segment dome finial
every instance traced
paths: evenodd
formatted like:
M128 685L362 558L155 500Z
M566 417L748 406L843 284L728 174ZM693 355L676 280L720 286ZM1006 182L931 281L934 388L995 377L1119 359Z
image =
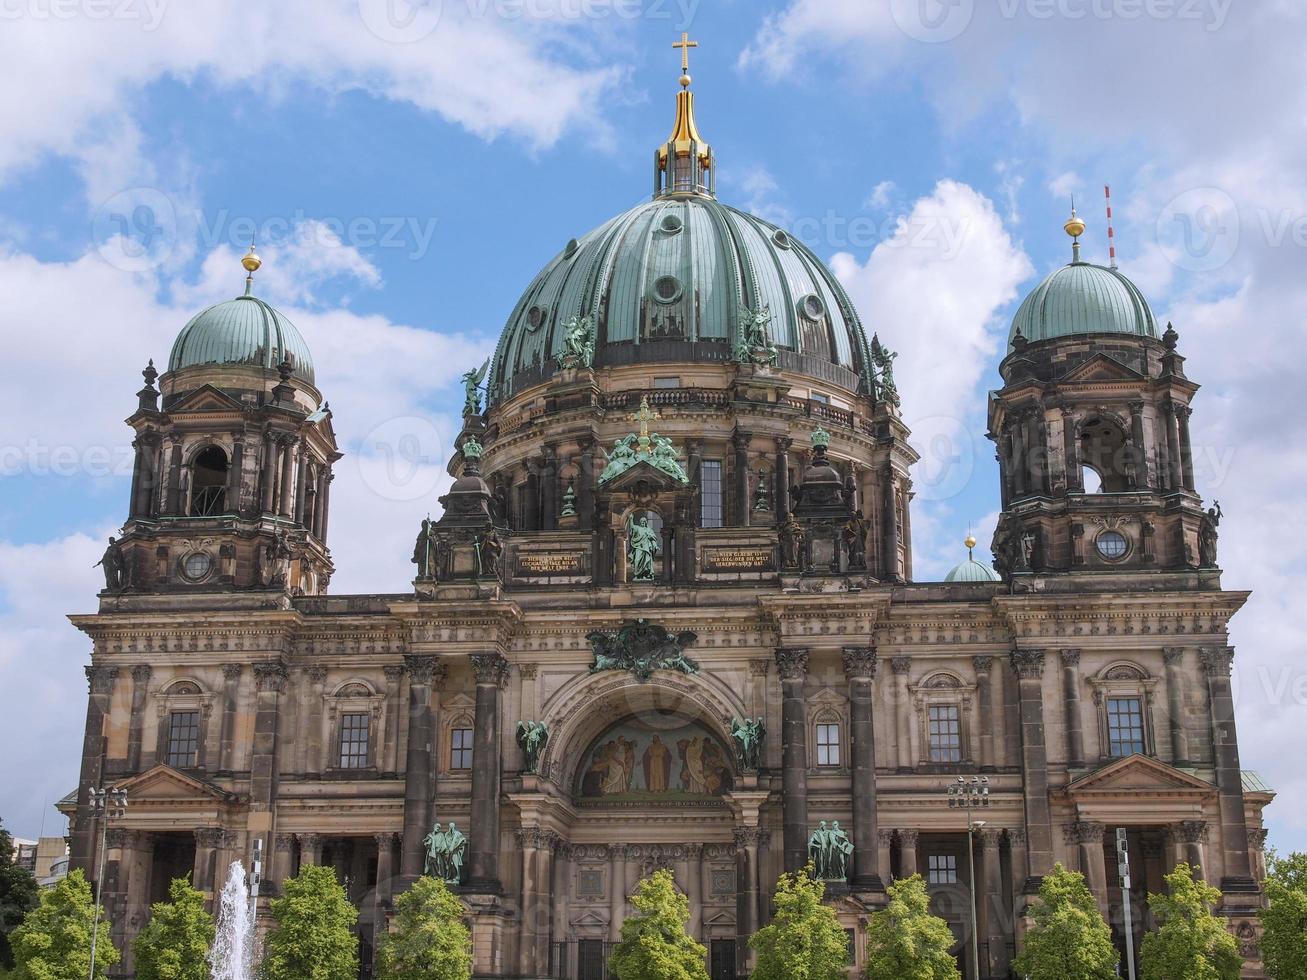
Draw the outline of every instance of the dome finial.
M693 93L689 89L692 80L689 71L689 50L699 46L698 42L690 40L688 32L682 32L681 40L672 45L682 52L681 90L677 95L677 111L672 133L666 143L658 149L656 157L655 196L674 194L713 194L713 182L715 175L715 162L710 146L698 133L694 115Z
M252 240L247 253L241 260L242 267L247 271L245 296L252 296L252 287L253 273L261 267L262 260L257 256L254 243Z
M974 560L974 549L978 543L973 533L969 532L964 542L965 547L968 549L968 556L969 560Z
M1077 214L1073 196L1072 201L1071 215L1064 225L1065 232L1073 238L1073 265L1081 262L1079 237L1086 231L1086 224Z

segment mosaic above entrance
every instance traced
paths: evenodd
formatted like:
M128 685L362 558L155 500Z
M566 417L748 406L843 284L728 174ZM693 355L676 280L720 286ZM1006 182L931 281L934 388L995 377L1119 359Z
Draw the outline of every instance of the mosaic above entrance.
M733 789L732 757L719 741L703 727L693 722L679 724L671 718L653 724L639 719L627 719L612 728L596 742L583 760L577 795L581 800L611 802L676 802L719 797Z

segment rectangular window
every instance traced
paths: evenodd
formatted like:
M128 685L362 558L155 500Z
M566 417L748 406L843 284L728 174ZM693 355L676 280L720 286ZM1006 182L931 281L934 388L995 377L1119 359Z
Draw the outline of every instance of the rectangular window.
M961 761L960 735L960 711L957 705L930 705L928 711L929 741L930 761L946 763Z
M166 759L167 765L176 768L190 768L197 765L199 734L199 711L178 711L170 713Z
M928 858L928 884L938 885L956 884L958 880L957 875L957 857L952 854L930 854Z
M1142 704L1140 698L1107 698L1107 714L1109 749L1109 754L1114 757L1122 757L1137 753L1142 754L1145 750Z
M723 519L722 478L722 464L720 460L703 460L701 464L700 477L701 517L701 526L705 528L721 528Z
M817 755L817 765L822 766L840 766L840 726L836 724L817 724L816 729Z
M368 767L369 741L369 728L370 716L366 713L350 713L342 715L341 724L339 767L343 769L359 769Z
M470 770L472 766L473 742L473 730L464 728L452 729L451 756L451 770Z
M677 389L681 387L680 377L655 377L653 380L653 385L655 389Z

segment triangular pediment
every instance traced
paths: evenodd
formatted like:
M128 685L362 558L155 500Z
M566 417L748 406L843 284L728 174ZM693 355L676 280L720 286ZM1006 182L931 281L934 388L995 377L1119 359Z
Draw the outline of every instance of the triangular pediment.
M196 413L223 412L243 412L245 407L242 403L210 384L206 384L185 396L182 400L169 406L167 411L172 415Z
M1066 787L1066 794L1071 797L1105 794L1153 794L1210 796L1216 793L1214 785L1151 757L1136 754L1113 762L1074 780Z
M703 920L705 925L710 926L734 926L736 923L736 916L733 910L719 908L705 914Z
M630 467L601 486L601 492L619 493L634 490L640 490L644 493L649 494L673 491L683 489L687 485L642 459L634 463Z
M1134 370L1103 353L1099 352L1080 364L1061 379L1062 383L1112 382L1121 381L1144 381L1144 377Z
M170 803L195 802L227 804L235 800L234 796L203 780L161 764L127 780L117 786L127 790L129 800L138 804L149 802Z
M609 920L607 916L595 910L586 910L571 920L571 924L575 927L596 926L606 926Z

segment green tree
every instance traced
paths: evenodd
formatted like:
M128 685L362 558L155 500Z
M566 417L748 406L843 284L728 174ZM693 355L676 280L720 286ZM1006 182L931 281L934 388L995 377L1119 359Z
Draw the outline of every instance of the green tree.
M687 898L676 891L671 872L663 868L640 882L631 901L637 912L622 924L621 938L610 959L610 969L618 980L708 980L706 965L707 950L686 933L689 914Z
M13 842L11 835L0 824L0 971L11 969L15 965L10 943L10 935L22 922L28 913L38 906L38 889L34 878L29 872L14 863Z
M1111 930L1103 918L1096 901L1080 873L1069 871L1058 863L1052 872L1044 877L1037 900L1029 912L1035 923L1026 935L1022 952L1013 964L1015 972L1035 980L1116 980L1119 957L1113 944Z
M152 908L150 921L133 942L137 980L209 980L209 968L206 957L215 937L214 918L204 909L204 895L191 887L188 877L180 877L171 882L168 901L155 904Z
M1169 893L1149 896L1149 905L1159 927L1144 937L1141 952L1141 980L1239 980L1242 963L1238 944L1223 920L1211 913L1222 898L1220 890L1194 878L1192 868L1187 864L1181 864L1165 878Z
M297 876L285 880L282 898L272 900L269 907L274 924L266 937L262 973L265 980L355 980L358 972L358 941L352 930L359 914L338 882L333 868L307 864Z
M424 876L396 900L396 915L391 931L381 937L378 944L379 963L378 980L466 980L471 976L473 959L471 935L463 920L464 908L443 881Z
M753 980L843 980L848 974L848 939L833 909L823 904L825 884L812 878L812 865L802 872L782 875L778 881L774 898L775 914L770 924L754 934L748 943L757 953L757 965L752 974Z
M962 980L956 962L950 951L956 941L947 923L929 912L929 899L923 877L918 874L895 882L888 889L888 903L885 909L872 913L868 925L866 976L871 980Z
M43 892L38 906L12 934L11 941L16 964L13 980L72 980L87 976L91 967L90 951L92 927L98 916L100 923L96 952L95 977L103 976L121 957L110 941L102 909L94 904L90 885L81 869L74 869L54 887Z
M1265 884L1268 906L1261 914L1263 929L1261 948L1266 971L1273 980L1307 980L1307 853L1294 853L1285 858L1279 858L1272 852L1269 856L1268 876Z

